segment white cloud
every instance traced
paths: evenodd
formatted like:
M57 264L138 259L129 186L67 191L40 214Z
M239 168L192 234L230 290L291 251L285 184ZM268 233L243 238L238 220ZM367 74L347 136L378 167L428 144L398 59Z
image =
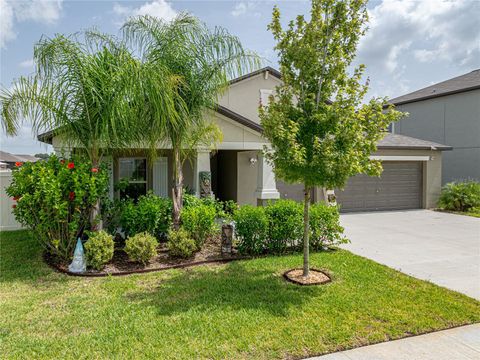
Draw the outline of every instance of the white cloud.
M114 14L115 14L121 19L115 23L120 24L127 18L131 16L135 16L148 15L156 17L162 19L166 21L170 21L176 17L178 13L171 5L170 3L164 0L154 0L154 1L146 3L140 7L134 8L115 3L113 9Z
M423 66L435 66L439 68L456 68L460 71L467 71L480 66L480 12L480 2L468 0L428 0L416 1L384 0L369 9L369 29L366 36L359 43L358 61L367 64L367 73L372 79L371 85L376 88L372 92L381 94L398 95L409 89L409 84L404 75Z
M235 4L235 6L231 12L230 12L232 16L237 17L248 14L249 16L260 17L262 13L254 11L256 8L256 4L253 2L249 1L247 2L240 2Z
M63 0L26 0L22 1L0 0L0 48L4 48L7 42L16 38L16 35L14 27L16 22L21 22L32 21L47 24L53 24L61 17L62 5Z
M6 43L11 40L15 38L14 25L14 15L12 7L6 0L0 0L0 48L4 48Z
M34 60L32 59L28 59L26 60L25 60L19 63L19 66L23 68L32 68L34 65Z
M44 143L39 142L34 135L30 126L28 125L24 125L19 128L18 134L15 136L7 136L2 128L0 131L0 150L15 154L32 154L39 153L52 152L52 146Z

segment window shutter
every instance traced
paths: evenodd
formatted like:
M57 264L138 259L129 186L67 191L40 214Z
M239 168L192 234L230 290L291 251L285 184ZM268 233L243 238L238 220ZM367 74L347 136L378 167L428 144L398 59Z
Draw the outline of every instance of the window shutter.
M168 195L168 164L167 157L160 157L155 160L153 166L153 177L152 179L153 191L155 195L166 198Z
M108 169L109 177L109 197L112 201L114 197L114 185L113 166L113 160L112 156L106 156L103 161L107 165Z

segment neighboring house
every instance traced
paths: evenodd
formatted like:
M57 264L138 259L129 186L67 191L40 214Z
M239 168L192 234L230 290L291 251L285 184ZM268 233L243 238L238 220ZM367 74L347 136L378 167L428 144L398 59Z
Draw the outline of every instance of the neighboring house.
M7 169L12 169L15 165L16 163L21 162L35 162L41 159L31 155L19 154L12 154L7 152L1 151L0 152L0 162L4 164Z
M259 104L267 104L269 96L281 82L281 75L277 70L267 67L231 81L228 91L219 101L219 105L216 111L211 111L208 116L217 123L223 134L223 139L215 152L205 149L198 149L196 156L184 164L185 185L198 194L200 173L206 171L211 172L213 193L221 200L234 200L241 204L261 204L270 199L287 198L298 200L303 199L301 184L287 184L276 179L272 168L265 160L262 154L263 147L270 144L263 138L258 111ZM378 152L373 156L383 161L385 171L381 178L371 178L361 175L352 178L344 191L337 191L338 199L345 211L400 209L434 207L440 192L441 182L441 163L442 151L450 148L440 144L398 135L388 134L378 145ZM159 156L151 166L147 166L146 152L139 148L136 154L115 155L106 160L112 164L111 185L111 197L137 196L151 190L156 194L162 196L169 196L172 185L172 164L171 149L159 149ZM60 153L69 151L63 148L60 136L56 136L51 132L39 135L39 140L53 145L56 152ZM124 192L114 192L113 184L126 180L129 184ZM324 189L314 189L313 201L322 201L325 197Z
M443 168L442 184L456 180L473 179L480 181L480 68L468 73L427 87L405 95L390 100L398 110L408 112L409 116L393 125L393 133L416 137L453 146L453 150L443 155Z

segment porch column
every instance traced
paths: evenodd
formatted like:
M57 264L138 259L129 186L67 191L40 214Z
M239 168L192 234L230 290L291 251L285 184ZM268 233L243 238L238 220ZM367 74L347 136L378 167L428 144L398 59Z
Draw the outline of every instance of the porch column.
M195 160L194 169L194 180L195 192L196 196L200 197L201 193L202 181L204 189L209 188L211 194L211 180L210 157L210 149L197 149L197 155ZM210 180L208 184L205 176L207 172ZM203 179L201 173L204 173Z
M276 183L275 176L272 166L267 162L262 152L259 152L257 156L258 162L257 184L257 188L255 192L255 195L257 199L257 205L263 205L267 200L274 199L279 199L280 195L276 187Z

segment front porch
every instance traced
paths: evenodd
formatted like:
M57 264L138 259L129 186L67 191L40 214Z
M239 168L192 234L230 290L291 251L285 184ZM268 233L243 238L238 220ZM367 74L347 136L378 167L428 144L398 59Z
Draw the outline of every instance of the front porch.
M223 201L233 200L240 204L248 204L257 205L271 199L278 199L280 195L277 189L273 168L266 162L261 150L220 150L214 151L199 149L196 154L186 161L183 166L184 184L186 190L200 196L201 174L206 172L211 174L211 185L212 195ZM111 173L110 192L112 198L137 197L151 191L156 195L164 197L171 197L171 190L173 186L173 162L171 149L159 150L158 157L150 163L144 150L139 150L128 154L118 154L107 159L113 169Z

